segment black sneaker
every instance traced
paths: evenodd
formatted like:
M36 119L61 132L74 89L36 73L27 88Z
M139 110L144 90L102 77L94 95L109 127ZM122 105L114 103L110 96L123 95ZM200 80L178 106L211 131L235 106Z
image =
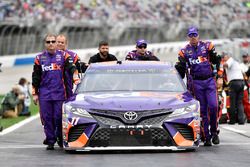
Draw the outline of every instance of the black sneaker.
M204 146L212 146L211 140L207 140L205 141L204 142Z
M220 143L219 137L220 136L216 135L212 137L212 143L216 145Z
M50 144L49 144L46 149L47 150L54 150L54 145Z
M62 148L63 146L63 141L61 139L57 139L57 142L58 146Z

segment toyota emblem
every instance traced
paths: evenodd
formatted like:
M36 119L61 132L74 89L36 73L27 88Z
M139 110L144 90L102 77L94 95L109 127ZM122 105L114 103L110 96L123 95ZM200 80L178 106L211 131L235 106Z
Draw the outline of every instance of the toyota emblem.
M124 114L124 118L127 120L131 120L129 121L133 120L136 120L138 116L136 112L130 111L125 113Z

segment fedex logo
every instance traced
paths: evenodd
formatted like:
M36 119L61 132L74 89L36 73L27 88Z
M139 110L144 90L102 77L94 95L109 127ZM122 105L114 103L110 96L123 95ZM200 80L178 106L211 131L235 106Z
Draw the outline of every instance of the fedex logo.
M205 57L199 56L198 57L197 59L189 58L189 61L191 65L196 64L200 64L200 63L208 61L209 60Z
M57 70L61 70L61 66L54 63L50 63L52 64L48 66L45 65L42 65L42 71L50 71Z

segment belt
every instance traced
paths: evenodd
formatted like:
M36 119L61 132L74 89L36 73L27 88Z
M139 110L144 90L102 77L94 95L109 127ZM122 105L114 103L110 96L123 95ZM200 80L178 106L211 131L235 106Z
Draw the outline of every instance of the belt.
M205 80L210 78L214 76L213 75L203 76L192 75L192 79L195 80Z
M234 79L229 82L238 81L245 81L242 79Z

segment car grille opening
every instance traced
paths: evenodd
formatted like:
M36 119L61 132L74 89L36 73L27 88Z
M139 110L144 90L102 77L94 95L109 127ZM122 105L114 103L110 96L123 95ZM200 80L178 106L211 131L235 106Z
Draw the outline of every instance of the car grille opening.
M194 135L193 130L190 126L182 124L174 124L174 126L177 130L177 131L181 132L180 133L185 139L190 140L194 140Z
M171 137L167 131L161 128L138 129L129 128L113 129L104 128L100 128L96 130L96 131L91 137L88 145L91 147L95 147L118 146L171 146L175 145ZM143 130L143 134L142 136L142 132ZM130 134L133 133L133 135Z

